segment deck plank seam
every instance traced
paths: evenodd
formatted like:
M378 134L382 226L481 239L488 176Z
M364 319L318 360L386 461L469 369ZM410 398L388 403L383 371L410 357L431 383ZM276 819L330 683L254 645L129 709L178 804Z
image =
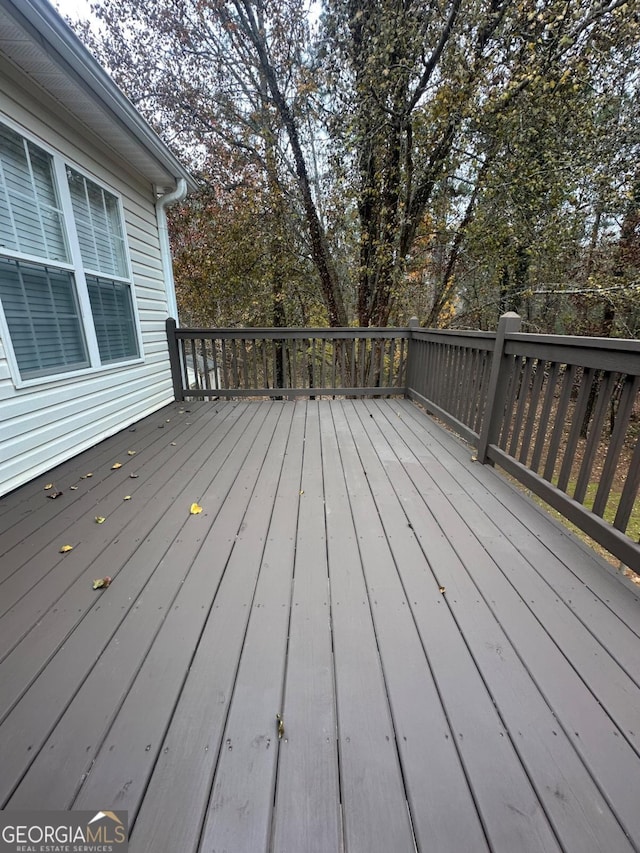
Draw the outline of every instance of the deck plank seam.
M190 561L187 573L177 587L169 605L165 607L163 617L152 639L149 643L134 676L130 679L128 687L123 693L120 703L112 715L109 726L104 729L103 736L93 753L92 767L99 758L101 751L111 732L120 712L136 684L136 680L142 668L152 652L156 640L189 576L193 571L197 560L209 537L214 535L215 523L224 505L224 497L220 502L218 510L211 519L208 529L202 538L200 547ZM237 467L239 471L244 468L248 457L261 435L261 431L265 421L270 417L266 410L256 433L246 449L245 454L238 460ZM173 708L169 717L169 721L159 742L166 736L166 729L169 725L190 670L190 665L185 669ZM218 579L215 590L212 594L208 615L215 604L218 591L228 564L227 559L224 569ZM90 773L85 773L74 795L72 803L82 796L82 788ZM206 617L196 643L196 650L200 642L207 623ZM246 434L246 428L236 439L235 449L237 445L237 439ZM130 824L131 829L135 822L136 811ZM227 496L235 483L235 478L233 478ZM195 652L193 652L190 659L192 664ZM247 426L253 423L253 415ZM210 487L213 483L215 476L210 482ZM156 756L156 761L159 754L159 747ZM229 557L233 550L233 545Z
M640 606L640 598L636 586L622 576L594 550L552 516L548 511L533 500L529 500L527 506L540 520L543 526L549 527L574 550L579 550L587 561L589 572L589 580L576 573L573 562L565 558L551 547L549 541L544 539L535 529L525 526L526 531L536 538L540 546L546 550L552 558L559 560L577 581L582 584L636 634L640 638L640 621L635 628L625 620L606 597L606 593L600 591L592 586L594 580L601 586L606 578L611 590L621 587L631 592L636 602ZM452 453L455 462L462 465L464 471L475 479L482 488L488 489L490 493L514 519L517 524L522 524L521 520L513 511L512 495L523 495L522 491L513 487L497 469L489 465L480 466ZM424 413L415 405L407 401L402 401L402 411L410 416L413 423L411 427L418 439L422 440L415 429L421 429L450 452L452 446L458 448L462 446L458 437L432 423L430 419L425 418L425 423L421 424L418 418ZM493 488L485 481L490 478L493 483Z
M558 600L563 602L571 616L577 620L599 646L626 674L636 685L640 688L640 672L634 675L624 663L612 651L595 631L595 627L581 615L575 604L562 591L558 589L541 573L536 564L515 543L510 535L506 535L502 530L486 512L488 523L493 525L498 533L505 536L507 540L529 567ZM590 589L584 579L572 572L580 586L590 590L596 599L618 622L621 628L628 629L636 638L640 639L637 632L613 609L611 605ZM479 502L477 498L469 493L467 488L455 472L446 469L448 474L458 486L464 499L468 498L482 511L486 511L486 505ZM510 505L500 502L518 524L522 523L514 511L513 500ZM567 568L564 562L558 560L556 554L545 545L552 561L558 561L560 566ZM412 429L413 433L425 449L425 452L429 452L421 437ZM488 488L476 475L475 479L482 488ZM486 499L490 504L493 499L493 492L487 494ZM514 492L517 497L527 499L519 492ZM470 473L464 468L465 473Z
M39 749L35 751L28 766L21 775L10 796L5 801L9 803L32 766L37 760L39 754L56 729L74 700L90 677L108 647L122 625L134 610L136 604L140 599L155 574L162 560L159 560L154 569L145 582L136 599L132 601L130 606L121 619L115 631L113 631L108 641L103 646L102 650L96 659L92 667L88 669L65 706L49 729L43 740ZM156 639L170 612L176 598L179 594L185 581L193 566L192 560L181 582L177 585L168 605L164 608L164 614L147 646L145 654L141 656L140 661L130 681L128 689L122 694L120 702L112 715L110 724L105 727L103 737L93 753L93 765L102 745L107 737L120 709L124 703ZM51 660L50 657L24 692L0 721L0 725L22 698ZM58 648L64 646L82 621L91 613L93 605L71 629ZM71 804L77 799L88 773L85 773L73 797ZM163 559L180 535L182 528L179 529L171 543L168 544L163 555ZM244 462L242 458L238 467L241 468ZM250 419L249 424L253 421L254 414ZM187 523L188 517L186 517L183 525ZM185 488L190 487L187 482ZM216 478L212 477L211 483ZM67 808L72 807L68 803Z
M55 612L56 607L65 595L78 583L80 579L87 571L87 567L81 562L81 568L79 573L69 579L67 585L49 605L46 611L37 614L33 622L27 626L21 635L16 636L12 646L7 646L0 658L0 666L17 647L23 641L27 638L30 632L38 626L51 610ZM8 618L18 604L55 570L61 571L66 564L64 556L56 563L15 602L0 617L0 624L3 619ZM113 542L121 540L123 531L128 527L136 524L136 518L132 518L123 528L118 528L111 539L104 545L91 562L97 565L102 555L106 553ZM132 559L143 545L146 538L152 535L154 529L162 523L162 518L154 523L145 536L141 536L137 545L125 560L125 564ZM71 525L76 524L86 518L86 511L80 516L75 518ZM155 491L149 495L144 507L151 503L155 500ZM149 474L149 479L164 467L161 465ZM209 437L205 434L199 447L205 445ZM191 452L187 452L188 448L184 448L187 458L191 457ZM38 560L31 558L28 565L34 562L38 564ZM112 570L112 576L114 580L118 573ZM51 546L50 542L43 551L50 550ZM144 489L148 482L144 482L140 487ZM166 512L171 512L171 505L167 508ZM26 563L20 568L25 571ZM76 625L82 621L83 617L77 621ZM4 718L0 712L0 721ZM93 608L91 604L87 612ZM191 485L186 484L185 489ZM122 485L117 488L122 490Z
M466 564L462 557L458 554L457 556L477 591L483 600L507 639L513 652L520 661L543 700L553 715L587 771L596 787L632 843L632 836L626 828L626 823L612 799L602 786L595 770L579 739L573 737L574 732L572 727L562 720L546 693L522 656L517 645L510 636L510 632L504 627L496 612L484 594L478 587L473 577L468 571ZM574 672L579 680L607 716L634 754L638 756L638 748L630 741L622 727L616 721L603 704L593 692L590 685L586 682L574 665L572 661L568 659L563 650L555 641L533 611L526 600L522 599L525 605L530 611L543 630ZM509 736L529 778L530 776L528 770L509 728L505 725L505 730L509 732ZM492 692L487 685L488 693L492 696L495 706L499 710L498 704L495 700ZM513 586L507 577L501 571L500 567L496 564L497 568L503 575L509 584ZM533 785L543 807L537 785ZM393 421L389 419L390 424L394 430ZM416 486L417 491L421 494L421 490ZM425 501L425 506L428 512L428 507ZM435 522L440 526L436 517ZM448 499L447 495L443 493L444 497ZM456 546L451 543L454 550ZM484 675L480 673L484 681ZM430 476L427 471L425 475ZM412 476L407 474L413 480Z

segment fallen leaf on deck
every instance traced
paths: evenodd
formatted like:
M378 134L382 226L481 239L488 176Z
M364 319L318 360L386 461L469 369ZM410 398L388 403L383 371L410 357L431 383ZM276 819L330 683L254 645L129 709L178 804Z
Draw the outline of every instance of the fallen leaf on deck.
M474 462L478 461L478 457L475 455L471 457L471 461Z
M139 475L133 473L129 475L131 479L135 479L139 477Z
M439 588L439 592L443 594L446 592L446 588L444 586L440 586Z
M77 490L79 486L73 485L69 487L71 491L72 490Z
M122 467L122 463L116 462L115 464L111 466L112 470L114 470L118 469Z
M101 524L105 522L105 517L100 516L96 516L95 518L95 522L99 524Z
M190 509L190 514L199 514L202 512L203 508L198 504L194 502L191 506Z
M93 590L107 588L111 582L111 577L108 576L103 578L97 579L93 581Z
M74 549L72 545L64 545L59 549L59 553L66 553Z
M171 442L171 446L176 446L176 442Z
M123 498L124 501L128 501L131 500L131 496L129 495L128 495Z
M304 490L300 490L299 495L300 493L300 496L304 495Z
M45 484L44 490L49 490L53 488L53 484L51 483L46 485Z
M127 453L128 456L132 456L136 454L136 451L132 450L127 451Z
M81 476L81 479L84 479L89 478L93 476L93 473L91 472Z
M51 499L55 499L63 495L63 491L55 491L50 494L47 497Z

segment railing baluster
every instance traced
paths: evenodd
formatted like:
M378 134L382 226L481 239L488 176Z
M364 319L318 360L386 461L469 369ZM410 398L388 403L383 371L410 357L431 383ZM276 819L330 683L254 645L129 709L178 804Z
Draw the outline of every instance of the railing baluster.
M555 417L553 429L545 463L543 478L552 483L555 472L556 462L563 434L564 427L571 400L572 390L575 381L576 369L572 364L569 368L564 371L563 381L563 385Z
M222 359L223 381L223 388L226 390L230 389L229 376L229 372L228 355L225 338L221 339L221 355Z
M594 377L594 370L588 367L583 373L577 400L574 408L572 422L568 440L566 445L558 482L558 489L566 492L575 458L575 454L588 404Z
M634 451L631 460L619 504L617 510L614 522L614 527L623 532L626 532L629 521L638 493L640 486L640 435L636 441Z
M601 474L592 510L595 514L603 517L609 497L618 462L640 384L640 376L630 377L625 378L608 446L607 453Z
M590 422L582 460L573 495L574 499L583 503L590 480L596 453L600 444L603 426L609 402L616 380L616 375L609 372L598 381L598 376L594 377L595 386L598 390L595 408Z
M200 342L202 354L203 367L204 381L204 386L207 390L211 388L210 381L209 368L206 347L206 343L205 339L201 339Z
M557 381L559 369L558 363L554 361L548 374L540 417L540 421L534 446L531 463L531 469L538 473L547 434L547 427L551 413Z
M545 371L545 363L538 358L535 368L535 375L531 392L529 396L529 402L520 451L520 460L523 464L527 463L533 430L536 418L539 414L539 402Z
M257 355L258 341L254 338L252 338L252 359L253 381L253 388L259 388L258 382L257 359Z

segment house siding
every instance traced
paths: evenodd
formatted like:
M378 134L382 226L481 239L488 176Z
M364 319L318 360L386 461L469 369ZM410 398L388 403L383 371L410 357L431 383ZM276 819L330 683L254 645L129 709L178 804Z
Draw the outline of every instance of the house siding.
M39 139L43 145L58 151L65 159L108 187L122 199L133 277L135 298L141 331L142 362L123 366L111 365L63 379L46 379L35 386L16 388L0 333L0 496L165 405L173 399L164 323L168 313L164 274L158 236L153 187L121 162L116 162L104 145L66 117L60 105L48 110L41 90L17 84L0 59L0 119L8 118Z

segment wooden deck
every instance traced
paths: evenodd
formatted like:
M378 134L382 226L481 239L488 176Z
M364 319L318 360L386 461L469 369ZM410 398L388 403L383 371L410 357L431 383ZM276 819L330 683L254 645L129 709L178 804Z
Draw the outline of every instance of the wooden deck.
M473 463L470 451L405 400L232 402L175 404L0 500L0 803L8 809L128 808L133 853L261 853L412 853L523 853L640 851L640 600L634 590L490 468ZM109 589L94 592L93 579L112 575ZM278 739L276 713L283 714L284 736ZM64 494L50 501L48 482ZM190 515L193 501L203 506L202 514Z

